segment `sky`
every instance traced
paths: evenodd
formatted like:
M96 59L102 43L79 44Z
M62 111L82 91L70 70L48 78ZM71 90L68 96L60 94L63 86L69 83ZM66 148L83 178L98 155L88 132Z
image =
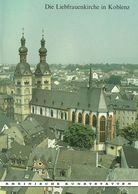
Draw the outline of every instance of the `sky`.
M24 28L24 35L26 39L26 46L28 49L28 54L27 61L31 64L37 64L39 61L39 55L38 50L40 47L40 41L42 37L42 29L44 29L44 34L46 41L46 47L48 51L47 56L47 61L49 64L56 63L67 64L74 63L72 64L101 63L133 63L138 64L138 0L69 0L0 0L0 63L9 64L17 64L19 60L18 48L20 47L20 41L22 34L22 28ZM102 10L103 9L95 10L69 10L45 9L45 4L56 5L70 4L71 5L91 5L95 4L97 6L106 5L107 8L109 4L116 5L130 5L130 10L108 10L110 9Z

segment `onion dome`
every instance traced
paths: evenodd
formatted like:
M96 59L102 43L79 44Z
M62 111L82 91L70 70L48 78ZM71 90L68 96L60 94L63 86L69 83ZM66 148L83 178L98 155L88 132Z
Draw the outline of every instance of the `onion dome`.
M48 63L46 61L47 49L45 47L45 40L43 35L42 34L41 44L41 48L39 49L40 61L37 65L35 72L36 77L37 76L41 76L51 74L51 71L50 71Z
M24 33L22 34L21 43L21 47L19 49L20 61L17 65L14 73L15 76L30 75L32 75L32 73L30 69L30 65L26 62L26 59L28 50L25 46L25 43L26 41L24 37Z

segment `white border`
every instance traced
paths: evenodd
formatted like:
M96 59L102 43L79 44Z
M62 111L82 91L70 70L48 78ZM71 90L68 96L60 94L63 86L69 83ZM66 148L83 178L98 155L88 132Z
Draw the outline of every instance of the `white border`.
M138 186L138 181L0 181L0 186L3 187L126 187L131 186L129 187L134 187Z

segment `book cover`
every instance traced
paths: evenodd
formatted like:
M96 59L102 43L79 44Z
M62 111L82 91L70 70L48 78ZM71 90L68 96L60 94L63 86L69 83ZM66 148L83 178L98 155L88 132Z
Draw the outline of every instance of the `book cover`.
M112 193L131 194L138 193L137 185L138 181L138 87L138 2L129 0L23 0L0 0L0 7L0 194L34 193L53 194L101 194Z

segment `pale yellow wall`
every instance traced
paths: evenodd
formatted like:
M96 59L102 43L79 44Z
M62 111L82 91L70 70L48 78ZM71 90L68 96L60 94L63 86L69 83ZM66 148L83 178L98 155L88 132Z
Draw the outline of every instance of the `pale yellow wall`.
M136 111L124 110L125 111L121 110L117 110L116 113L116 122L118 119L119 124L119 128L121 129L127 126L128 125L130 125L134 123L137 116L137 115Z
M15 81L15 91L14 106L15 118L16 120L21 121L23 120L31 113L29 104L32 98L32 76L24 76L20 78L16 78ZM30 83L26 85L24 82L26 82L26 81ZM17 82L20 82L20 85L17 85Z
M0 189L0 194L6 194L6 191Z
M107 144L106 147L106 153L110 155L117 156L119 156L119 152L122 148L122 146L117 146L109 144ZM113 150L111 147L111 146L115 148Z

